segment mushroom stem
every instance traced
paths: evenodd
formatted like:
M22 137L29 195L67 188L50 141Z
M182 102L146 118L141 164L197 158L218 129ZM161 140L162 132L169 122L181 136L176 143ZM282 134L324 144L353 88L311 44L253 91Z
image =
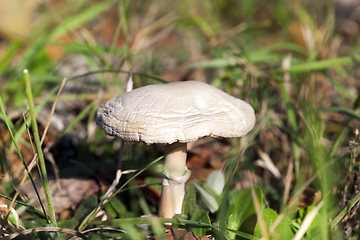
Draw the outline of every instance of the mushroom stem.
M164 173L165 177L163 178L162 187L162 191L160 200L159 213L160 217L168 218L172 218L174 215L182 213L182 206L185 193L185 183L190 176L190 171L186 168L186 164L187 148L186 143L180 143L178 142L165 146L165 152L169 153L165 156Z

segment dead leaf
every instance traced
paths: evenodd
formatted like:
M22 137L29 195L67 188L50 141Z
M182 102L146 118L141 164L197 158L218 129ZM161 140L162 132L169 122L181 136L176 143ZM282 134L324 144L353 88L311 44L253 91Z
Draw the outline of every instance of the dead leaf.
M221 158L227 153L228 153L231 148L230 143L225 139L217 139L210 137L205 137L194 142L188 143L188 152L189 154L187 162L187 167L192 168L211 168L217 170L221 169L222 165Z
M95 194L99 191L99 187L95 180L90 179L70 178L59 179L58 183L54 180L49 180L49 186L51 194L54 207L55 213L60 213L68 209L75 209L77 205L90 195ZM37 199L36 194L30 180L24 184L21 190L26 194L28 198L32 198L36 199L32 206L40 208L40 204ZM45 198L44 189L42 183L39 179L35 179L35 184L39 192L41 198L43 202L46 202Z
M148 184L145 180L139 179L136 180L136 185L139 186L149 185L145 187L141 187L140 189L148 202L150 202L152 205L157 206L159 205L161 192L154 187Z

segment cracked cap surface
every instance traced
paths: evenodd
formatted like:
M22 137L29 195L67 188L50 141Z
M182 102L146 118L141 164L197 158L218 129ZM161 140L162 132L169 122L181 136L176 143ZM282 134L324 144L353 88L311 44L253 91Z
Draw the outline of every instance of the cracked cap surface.
M242 100L233 97L220 90L205 83L193 81L187 81L164 84L144 86L123 94L115 98L108 101L99 108L96 115L96 123L104 130L107 135L115 136L127 141L139 141L149 144L157 143L170 144L176 142L190 142L206 136L227 138L234 137L240 137L245 135L255 126L255 115L254 110L249 104Z

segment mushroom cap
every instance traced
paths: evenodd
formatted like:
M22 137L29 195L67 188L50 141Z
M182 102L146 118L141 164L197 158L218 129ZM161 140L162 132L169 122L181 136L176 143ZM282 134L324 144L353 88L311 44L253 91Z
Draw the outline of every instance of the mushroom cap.
M96 123L104 130L107 135L115 136L127 141L139 141L149 144L157 143L170 144L176 142L190 142L206 136L227 138L234 137L241 137L248 133L255 125L255 115L254 110L249 104L242 100L235 98L216 88L205 83L193 81L187 81L164 84L144 86L123 94L105 103L98 109L96 117Z

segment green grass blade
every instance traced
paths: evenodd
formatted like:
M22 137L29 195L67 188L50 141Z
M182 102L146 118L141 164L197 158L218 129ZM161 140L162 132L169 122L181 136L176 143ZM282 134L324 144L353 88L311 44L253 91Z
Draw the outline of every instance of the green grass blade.
M57 226L55 213L51 197L48 181L45 163L45 161L40 143L40 139L37 124L36 115L34 109L34 105L29 76L28 72L25 68L24 73L24 77L28 102L30 114L32 124L33 135L37 152L43 182L45 195L46 197L50 215L50 220L52 224L56 227Z
M4 73L9 67L10 64L12 59L18 50L23 44L23 42L21 41L14 41L16 42L12 42L8 47L6 55L2 58L0 62L1 62L0 67L0 74Z
M340 107L329 107L325 108L321 108L317 110L319 111L326 112L330 112L344 114L350 117L360 120L360 114L356 113L354 110L346 108Z
M74 29L79 27L85 23L91 20L107 9L109 9L117 0L109 0L107 1L102 1L89 7L83 11L70 17L66 19L51 32L47 32L43 34L36 38L28 48L23 56L22 61L18 64L16 68L18 72L22 71L25 68L30 65L33 60L36 56L41 50L45 44L70 31Z
M0 96L0 107L2 112L3 118L3 119L7 127L13 143L13 145L15 148L19 157L28 173L29 177L31 181L35 191L38 199L43 210L45 218L46 218L47 222L49 221L48 217L46 213L45 209L39 194L36 187L33 179L31 175L25 162L21 152L17 144L17 142L10 126L10 121L7 117L6 112L5 114L5 109L4 105L2 101L1 94Z
M289 72L293 73L298 72L304 72L309 71L320 70L324 69L341 65L345 65L350 64L356 60L352 57L343 57L341 58L333 59L320 61L312 62L308 62L300 64L295 65L297 64L292 65L289 69L283 70L285 72Z
M49 216L45 214L45 212L38 209L26 203L21 201L15 200L16 203L27 208L32 211L48 220ZM13 199L6 196L1 193L0 192L0 197L1 197L9 201L12 201Z
M360 193L358 193L346 207L332 220L330 224L332 230L336 225L337 225L350 210L359 202L360 198Z
M351 117L348 117L344 125L345 125L340 131L337 137L334 142L333 146L330 152L329 157L332 158L335 156L336 150L340 147L344 140L347 135L348 131L348 127L347 126L350 121L351 121ZM360 95L359 93L356 99L352 108L352 110L356 110L360 105ZM354 115L352 113L351 115L347 115L349 116ZM344 112L350 111L349 109L346 111Z
M213 28L217 31L219 26L219 20L218 20L216 12L213 6L213 2L211 1L206 0L202 0L202 2L209 18L211 20L211 24Z
M206 36L210 38L216 35L213 28L206 22L204 18L198 15L192 14L190 16L194 22L203 32Z
M279 85L281 94L286 107L286 113L288 121L289 122L293 132L295 135L298 131L298 127L296 117L295 109L293 106L289 95L285 88L284 82L280 80ZM300 148L297 142L295 140L292 144L294 153L295 161L295 174L297 179L299 178L300 174Z
M52 101L53 94L59 89L59 86L55 86L45 97L44 96L38 106L35 107L35 115L38 115L42 108L47 102ZM19 142L21 139L23 134L26 130L26 126L29 125L30 125L30 118L29 116L27 120L26 118L26 123L24 122L14 135L15 137L15 142ZM9 149L9 153L12 153L14 150L14 145L11 145Z
M96 107L96 103L95 101L90 104L78 114L74 120L68 125L67 126L59 135L60 138L64 136L68 131L72 129L75 125L77 123L87 116L90 111L91 113L92 108Z
M49 39L52 40L74 29L79 27L85 23L98 16L99 14L108 9L117 1L114 0L111 0L107 1L101 1L97 3L92 5L83 11L79 13L73 15L65 20L53 30L49 36Z

